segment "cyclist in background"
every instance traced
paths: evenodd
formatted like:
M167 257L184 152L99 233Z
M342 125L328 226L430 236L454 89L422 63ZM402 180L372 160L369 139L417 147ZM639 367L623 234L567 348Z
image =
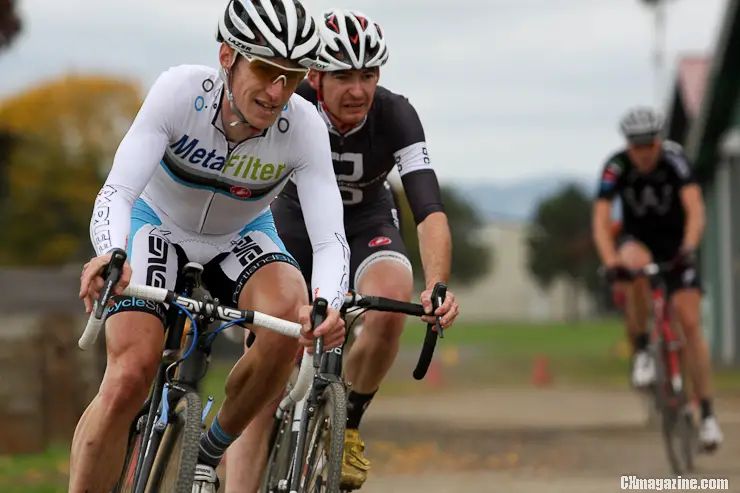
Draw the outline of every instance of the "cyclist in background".
M307 346L315 336L324 335L327 348L342 344L345 326L338 313L348 288L349 254L344 233L342 199L332 173L331 150L324 123L312 106L293 91L316 61L320 40L315 22L298 0L230 0L218 24L220 71L205 66L183 65L169 69L158 77L116 153L111 171L95 202L90 231L97 255L83 269L80 292L88 313L103 284L101 272L114 248L127 249L128 257L117 294L130 282L173 290L181 268L188 260L203 264L203 284L222 302L303 323L302 341L251 326L260 336L251 352L238 361L227 378L224 402L202 438L192 493L216 493L219 482L215 471L226 449L260 411L285 389L301 342ZM69 492L110 492L121 472L129 426L145 400L163 353L165 309L160 303L139 303L118 295L106 321L107 367L99 392L79 422L73 440ZM277 234L269 206L292 174L302 202L316 268L311 287L330 303L328 318L311 333L306 282Z
M388 60L388 51L382 30L372 19L357 11L328 10L319 22L322 44L320 59L327 68L309 71L308 79L299 85L297 92L313 104L325 123L330 137L336 177L344 202L344 224L351 250L350 284L361 293L410 302L413 292L412 269L399 231L398 214L387 176L394 166L398 169L417 227L426 287L420 297L431 316L431 289L438 282L448 282L451 259L451 238L437 179L428 154L423 127L415 110L406 98L378 85L380 68ZM369 312L364 315L363 328L346 357L346 379L353 385L349 395L341 486L352 489L359 488L366 480L370 463L364 456L364 444L358 432L363 415L396 357L405 316L393 313ZM227 493L255 492L265 462L271 415L266 414L247 428L245 435L227 455ZM303 213L306 203L297 196L295 184L289 183L272 206L279 234L289 252L295 257L307 279L319 274L319 266L312 264L310 236L304 227ZM444 328L451 326L460 308L449 290L444 305L437 310ZM427 316L423 320L433 322L435 317Z
M609 157L602 172L598 195L593 208L593 234L598 253L607 270L607 279L625 289L627 294L626 317L627 329L634 341L632 384L641 389L655 382L656 374L655 362L646 351L649 340L646 330L650 309L650 287L647 278L626 281L629 277L625 269L639 269L652 262L673 262L675 271L665 276L669 296L686 340L688 358L696 394L700 397L701 419L699 438L704 450L713 450L722 443L723 436L712 409L710 356L702 333L700 319L701 285L696 259L696 250L700 243L704 225L704 206L700 187L693 177L691 167L680 145L659 137L663 127L663 117L649 108L638 107L628 111L620 122L620 129L627 142L627 148ZM611 227L611 202L618 195L622 204L622 229L618 242L613 239Z

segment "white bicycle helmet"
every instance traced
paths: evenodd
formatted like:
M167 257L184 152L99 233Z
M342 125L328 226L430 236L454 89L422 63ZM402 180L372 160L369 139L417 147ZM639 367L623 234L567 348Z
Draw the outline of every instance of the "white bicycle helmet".
M319 31L322 43L319 53L319 62L324 65L318 69L324 71L337 71L378 67L383 66L387 62L389 54L381 27L365 15L358 11L331 9L323 13L323 22L319 22Z
M230 0L218 24L217 41L226 43L247 58L256 58L268 61L275 58L292 61L305 68L315 67L320 41L317 28L313 18L298 0Z
M656 111L648 107L636 107L627 111L620 122L620 129L625 138L634 143L650 143L663 129L663 117Z

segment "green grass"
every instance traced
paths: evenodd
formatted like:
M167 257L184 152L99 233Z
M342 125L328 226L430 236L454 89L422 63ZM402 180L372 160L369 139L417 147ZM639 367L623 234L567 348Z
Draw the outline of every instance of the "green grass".
M546 356L555 385L568 385L628 388L629 359L623 324L619 318L567 324L563 323L530 324L525 323L467 324L456 326L445 332L445 336L437 345L437 359L444 361L444 351L457 351L460 355L456 364L444 364L446 381L453 386L508 385L530 385L533 363L537 357ZM713 386L718 393L736 392L740 385L740 370L733 368L715 368L713 375ZM410 321L403 333L401 347L411 351L420 350L423 341L425 325ZM405 376L407 385L392 384L393 393L412 391L416 383Z
M625 386L628 362L624 344L624 331L619 320L604 320L567 324L536 324L518 323L470 324L455 326L447 331L443 340L438 341L437 357L443 364L446 383L456 386L525 385L530 384L533 364L536 358L545 357L556 385ZM411 322L403 333L402 348L412 351L421 349L425 326ZM450 352L458 352L457 358L449 358Z
M63 493L67 491L67 482L69 462L69 445L52 445L44 453L36 454L9 456L0 456L0 490L4 493Z
M597 354L623 338L623 328L618 320L606 320L569 324L532 324L520 323L456 325L447 331L440 344L499 347L507 352L524 355L539 351L545 351L565 355L588 355ZM420 346L423 340L425 327L420 323L409 323L403 333L402 340L402 347Z

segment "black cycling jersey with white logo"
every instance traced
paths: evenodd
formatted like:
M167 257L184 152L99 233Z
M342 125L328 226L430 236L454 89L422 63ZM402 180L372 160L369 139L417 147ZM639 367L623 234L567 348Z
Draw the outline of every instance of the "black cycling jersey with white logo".
M443 210L438 181L431 165L422 125L415 109L406 98L378 85L374 101L363 123L343 134L338 133L332 126L328 117L318 101L317 94L305 79L299 86L296 92L315 105L327 123L329 129L334 169L345 207L345 223L346 227L379 205L393 207L393 200L386 178L395 165L399 171L407 198L417 224L424 220L431 213ZM282 197L298 202L295 184L290 181L281 193Z
M631 161L626 151L617 152L606 161L602 174L597 198L611 200L617 196L621 198L623 234L632 236L646 244L656 254L656 250L667 255L678 250L683 240L685 225L685 212L679 193L684 186L696 183L691 167L680 145L665 140L657 166L649 174L641 173Z

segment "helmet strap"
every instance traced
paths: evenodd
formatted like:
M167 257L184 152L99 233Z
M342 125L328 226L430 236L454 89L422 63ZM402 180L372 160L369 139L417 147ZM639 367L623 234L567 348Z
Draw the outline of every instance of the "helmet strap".
M221 79L224 83L226 95L229 102L231 112L237 117L237 121L231 122L229 125L233 127L242 124L250 125L251 126L242 113L238 108L235 103L232 91L231 90L231 86L233 71L232 69L236 62L238 55L238 51L234 49L232 59L228 70L221 66L219 71Z

